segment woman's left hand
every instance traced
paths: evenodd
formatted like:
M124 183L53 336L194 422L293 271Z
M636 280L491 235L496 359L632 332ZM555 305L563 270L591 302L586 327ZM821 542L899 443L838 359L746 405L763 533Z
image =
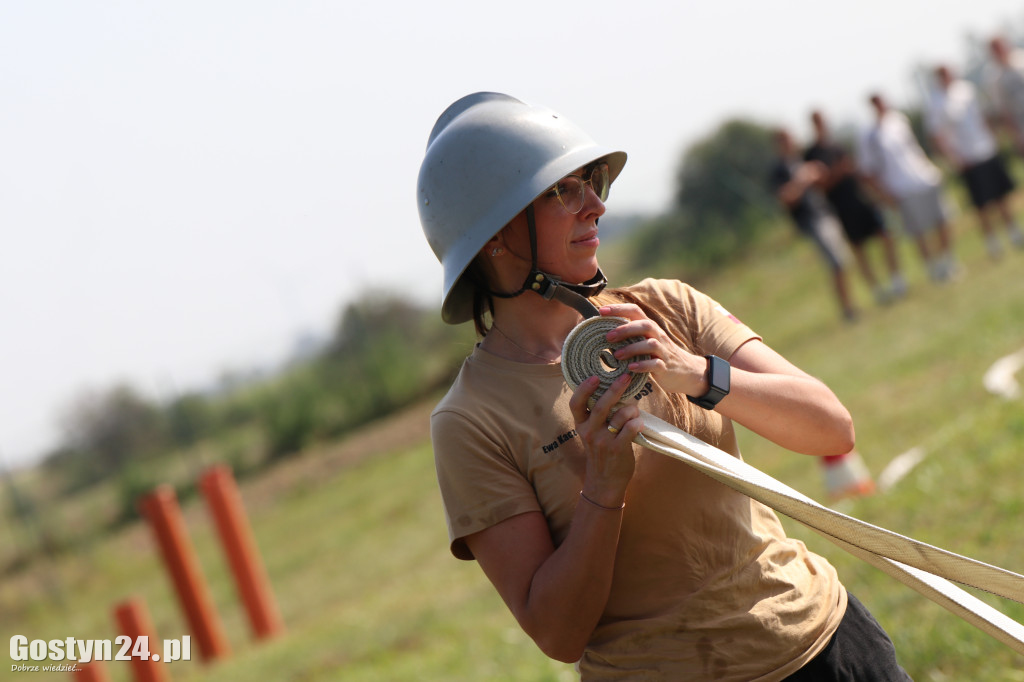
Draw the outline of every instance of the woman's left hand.
M781 446L797 452L814 455L832 455L843 454L853 449L855 433L849 412L825 384L802 371L758 339L753 339L744 343L727 358L731 366L731 392L715 407L716 411ZM614 342L633 337L643 339L616 350L616 358L627 360L630 371L648 371L665 391L700 397L707 392L706 359L682 348L635 304L614 304L600 308L601 314L621 317L630 320L608 333L608 341ZM650 355L650 360L629 360L645 354Z
M656 323L652 320L635 304L624 303L607 305L600 308L601 315L622 317L631 320L609 332L606 339L610 342L617 342L633 337L642 337L642 340L617 349L614 354L617 359L629 361L628 369L634 373L649 372L664 391L700 396L707 392L706 359L689 352L680 346ZM651 356L648 360L632 359L643 355Z

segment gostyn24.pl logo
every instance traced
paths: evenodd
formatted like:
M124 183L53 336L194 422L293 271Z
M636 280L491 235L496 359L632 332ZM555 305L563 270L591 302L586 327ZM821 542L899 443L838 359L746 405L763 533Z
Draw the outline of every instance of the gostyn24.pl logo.
M140 636L134 639L127 636L119 636L114 639L78 639L74 637L47 640L39 639L30 640L24 635L13 635L10 640L10 657L13 662L11 672L49 670L74 670L77 663L87 663L93 660L116 661L143 660L161 661L165 663L191 660L191 637L187 635L179 639L164 639L160 651L151 651L148 636ZM22 661L30 661L33 663L18 663Z

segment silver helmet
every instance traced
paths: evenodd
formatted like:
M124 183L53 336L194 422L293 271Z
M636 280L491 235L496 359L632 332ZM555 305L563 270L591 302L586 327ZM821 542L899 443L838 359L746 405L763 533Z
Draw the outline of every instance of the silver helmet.
M530 105L501 93L480 92L461 98L444 111L431 131L418 179L418 205L421 224L427 240L444 269L442 319L454 325L472 319L473 287L462 274L486 243L540 195L571 172L602 158L608 163L610 182L618 176L626 161L626 153L600 146L569 120L548 109Z

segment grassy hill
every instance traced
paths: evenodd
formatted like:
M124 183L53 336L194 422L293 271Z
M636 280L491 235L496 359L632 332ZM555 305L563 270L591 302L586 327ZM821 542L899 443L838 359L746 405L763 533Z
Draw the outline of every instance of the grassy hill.
M470 680L547 681L576 679L571 667L547 660L520 630L475 564L455 561L449 554L426 429L429 402L341 441L320 444L243 483L243 496L288 630L269 642L253 642L201 499L184 502L189 528L234 653L216 664L174 663L165 667L173 681L254 680ZM1020 400L1008 401L986 393L980 378L995 359L1024 348L1024 252L1013 252L994 264L986 258L972 222L960 220L958 251L967 270L959 281L941 286L929 284L909 247L902 249L912 289L907 299L884 308L874 306L862 285L856 284L864 315L855 325L841 322L815 254L783 225L751 257L702 279L699 285L764 336L766 342L832 387L855 415L859 451L876 475L897 455L918 446L926 458L891 490L870 498L843 503L843 511L876 524L1018 572L1024 572L1021 520L1024 515L1024 411ZM3 577L0 587L0 642L20 633L32 639L114 638L113 604L132 595L146 599L159 638L177 638L188 632L145 526L136 523L50 561L41 560ZM1024 680L1024 659L909 589L846 554L786 518L786 529L834 562L847 586L871 609L894 638L901 661L916 680ZM817 461L785 451L746 432L739 434L746 460L817 499L824 498ZM613 243L602 261L615 282L633 278L618 266L627 260ZM1024 621L1024 606L982 596L1019 621ZM106 664L111 680L131 680L126 663ZM60 674L6 672L42 682ZM686 271L643 274L688 278Z

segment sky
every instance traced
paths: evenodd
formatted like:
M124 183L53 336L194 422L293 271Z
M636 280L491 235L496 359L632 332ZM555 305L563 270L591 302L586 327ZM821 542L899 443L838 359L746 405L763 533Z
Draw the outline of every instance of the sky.
M224 374L283 362L300 338L330 335L344 304L372 288L408 295L425 305L440 305L441 271L422 234L416 210L416 178L430 128L447 105L471 91L493 90L560 111L605 145L627 150L630 160L612 190L608 212L662 212L670 205L675 170L686 147L732 115L788 125L804 136L808 109L820 106L834 122L867 122L866 94L878 88L897 106L917 102L914 67L944 61L957 65L967 58L967 35L986 36L1024 22L1024 6L1010 0L861 0L855 4L808 1L596 0L585 3L446 1L108 0L104 2L5 0L0 9L0 467L28 464L60 442L62 414L80 397L124 382L157 401L213 385Z

